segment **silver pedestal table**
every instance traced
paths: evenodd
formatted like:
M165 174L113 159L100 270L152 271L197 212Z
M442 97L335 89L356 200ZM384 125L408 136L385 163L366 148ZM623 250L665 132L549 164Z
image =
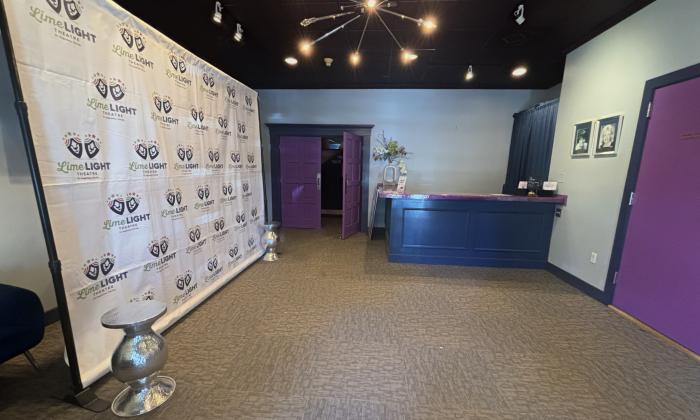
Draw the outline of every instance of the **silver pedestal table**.
M276 230L279 228L280 224L279 222L272 222L263 226L265 230L261 238L261 244L265 249L266 252L262 260L271 262L273 261L277 261L279 257L276 251L279 242L279 238Z
M119 393L112 403L112 410L117 416L130 417L146 413L163 404L173 394L176 384L171 377L157 375L167 361L167 348L164 338L152 329L152 324L166 312L166 305L161 302L146 300L122 305L107 312L100 318L104 328L123 329L126 334L112 356L111 363L112 371L115 377L129 386Z

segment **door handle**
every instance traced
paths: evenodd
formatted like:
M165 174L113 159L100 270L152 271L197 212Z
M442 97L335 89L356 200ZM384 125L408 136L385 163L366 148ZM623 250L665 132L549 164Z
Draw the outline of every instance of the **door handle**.
M318 191L321 191L321 174L319 171L316 175L316 186Z

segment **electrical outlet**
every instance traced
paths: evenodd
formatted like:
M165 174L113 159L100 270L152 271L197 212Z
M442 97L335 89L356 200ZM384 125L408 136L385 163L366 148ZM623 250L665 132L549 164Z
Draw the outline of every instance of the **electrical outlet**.
M590 263L595 264L597 263L598 254L595 252L591 252L590 261Z

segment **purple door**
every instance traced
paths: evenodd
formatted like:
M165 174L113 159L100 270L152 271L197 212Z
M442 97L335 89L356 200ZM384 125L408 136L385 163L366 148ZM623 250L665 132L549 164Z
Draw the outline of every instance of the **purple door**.
M343 200L342 221L341 238L344 239L355 233L360 231L361 189L361 173L362 137L345 132L343 132Z
M633 204L631 211L613 303L617 307L696 353L700 352L700 241L700 152L700 77L692 80L657 89L655 93Z
M281 174L282 226L289 228L321 228L321 138L299 137L280 137L280 166Z

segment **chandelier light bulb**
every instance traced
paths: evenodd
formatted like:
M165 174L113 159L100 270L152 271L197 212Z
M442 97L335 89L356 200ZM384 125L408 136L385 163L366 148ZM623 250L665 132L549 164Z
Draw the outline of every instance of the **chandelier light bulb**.
M361 57L358 51L352 52L349 59L352 66L355 67L359 65L361 60Z
M377 4L377 0L367 0L365 4L366 7L371 11L372 11L376 8Z
M300 42L299 47L299 48L301 52L304 56L308 56L311 55L313 49L313 45L309 41L305 40Z
M429 34L433 32L437 29L437 24L434 18L432 17L427 17L423 19L420 19L418 23L422 30L424 34Z
M416 53L409 49L404 49L402 52L401 57L401 61L405 64L409 64L414 61L419 57Z

